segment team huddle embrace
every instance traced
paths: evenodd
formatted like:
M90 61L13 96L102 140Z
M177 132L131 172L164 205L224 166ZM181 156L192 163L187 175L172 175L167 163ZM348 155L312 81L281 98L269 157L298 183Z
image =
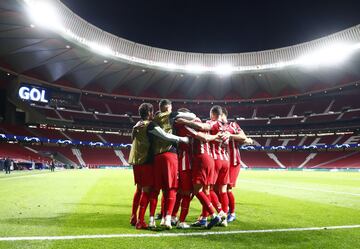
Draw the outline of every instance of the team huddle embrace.
M204 123L190 110L183 108L173 112L171 102L165 99L159 102L159 111L155 115L153 106L148 103L141 104L139 108L140 121L133 127L132 136L132 147L130 152L129 163L133 165L134 179L137 187L134 197L130 223L138 229L156 228L155 214L160 190L162 191L161 212L161 225L170 230L173 226L183 229L190 228L186 221L191 200L195 197L199 200L202 206L202 211L198 219L191 226L211 229L214 225L226 226L236 219L235 210L235 199L231 189L235 186L240 169L240 157L239 146L243 144L253 144L252 139L247 137L236 122L228 122L227 118L228 114L226 109L219 106L213 106L210 111L210 119ZM150 213L149 225L145 221L145 215L148 205ZM179 218L177 215L180 208Z

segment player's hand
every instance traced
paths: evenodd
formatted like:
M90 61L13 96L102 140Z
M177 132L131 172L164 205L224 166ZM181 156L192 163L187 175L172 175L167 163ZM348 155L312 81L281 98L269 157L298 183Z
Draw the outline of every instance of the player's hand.
M244 142L246 144L251 145L255 142L250 138L246 138Z
M219 138L223 140L224 141L228 140L230 138L231 134L228 132L222 132L224 133L220 133L218 134Z
M180 137L179 140L179 142L187 144L189 144L190 141L188 137Z

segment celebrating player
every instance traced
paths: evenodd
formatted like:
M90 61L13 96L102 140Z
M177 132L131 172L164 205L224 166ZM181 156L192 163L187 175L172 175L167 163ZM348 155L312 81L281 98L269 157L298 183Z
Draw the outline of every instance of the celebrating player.
M221 106L213 106L210 111L210 120L205 123L195 122L191 122L187 121L185 124L195 129L202 131L209 132L213 136L218 136L210 142L210 150L213 158L214 164L214 171L212 179L210 181L211 188L209 193L212 204L214 205L222 219L223 219L222 224L223 226L227 226L227 218L228 204L227 186L229 179L229 159L227 149L226 149L229 136L226 132L226 126L221 122L222 110ZM200 223L206 222L206 214L205 210L203 210L200 221ZM218 191L218 196L214 190L214 186L216 186L216 190Z
M178 185L178 162L177 149L172 142L170 142L155 136L153 141L154 147L154 154L155 172L156 170L154 187L158 191L162 190L164 197L164 214L160 224L166 227L166 228L171 229L171 217L176 200L176 196ZM172 134L173 130L172 125L175 118L193 118L196 116L191 113L184 113L172 112L172 102L166 99L162 99L159 104L159 111L154 118L154 122L166 132L166 133L181 139L182 142L188 143L188 137L178 137Z
M227 219L228 224L232 222L236 219L235 210L235 198L231 189L236 186L236 182L240 171L241 165L241 160L240 155L239 146L243 144L252 144L253 142L251 138L248 138L239 125L235 122L228 123L227 116L228 118L228 113L227 109L223 107L222 110L222 114L221 121L226 125L226 129L229 134L229 159L230 163L229 174L229 182L227 187L227 191L229 202L229 213Z
M153 149L154 142L152 141L155 137L158 141L162 141L170 143L177 143L182 142L187 143L190 141L185 137L179 137L165 131L152 121L154 116L153 111L153 106L148 103L142 103L139 108L139 113L141 120L133 127L132 138L132 147L130 153L129 162L134 168L134 174L135 184L138 186L134 196L132 213L131 224L135 224L137 229L145 229L148 227L144 220L146 209L150 200L150 227L156 227L154 218L157 202L157 188L154 188L154 182L157 174L161 174L161 172L156 172L153 165ZM139 204L140 204L139 214L136 219L136 215ZM137 197L141 192L141 198Z

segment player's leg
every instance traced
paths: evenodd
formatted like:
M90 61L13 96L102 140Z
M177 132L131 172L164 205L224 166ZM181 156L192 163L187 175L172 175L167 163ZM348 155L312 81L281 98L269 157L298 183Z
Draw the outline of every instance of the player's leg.
M237 180L240 170L240 165L236 165L238 166L230 166L229 171L229 181L228 188L227 193L228 191L229 207L229 214L227 219L228 223L232 222L236 219L235 208L235 197L232 190L236 185Z
M212 179L213 169L213 160L209 157L203 156L199 158L194 162L193 175L193 188L194 194L199 200L202 205L207 211L211 217L211 221L205 226L210 229L221 221L220 217L215 214L215 210L210 200L207 196L203 190L205 186L209 185Z
M173 209L172 214L171 222L173 226L177 224L178 220L177 214L178 216L178 211L179 211L182 199L182 194L180 190L179 189L176 195L176 199L175 204Z
M222 205L219 199L219 197L217 193L215 192L219 192L219 186L217 185L216 184L218 180L222 165L222 164L221 160L214 160L214 168L213 175L210 187L210 195L211 201L218 213L221 213L222 209Z
M163 163L164 167L163 168L164 180L163 184L166 190L165 203L165 227L169 229L171 229L172 228L171 223L171 217L174 207L176 201L176 197L178 185L178 161L177 154L173 153L164 153L163 156Z
M159 219L161 219L165 217L165 198L163 193L162 191L161 200L161 207L159 215Z
M140 180L142 188L142 192L140 200L140 205L137 223L136 226L137 229L146 229L149 227L148 226L145 222L145 215L147 207L149 204L151 196L152 188L154 184L154 179L153 175L154 171L153 167L150 163L149 165L143 165L141 168L141 175L139 180Z
M209 195L211 199L211 201L213 204L217 212L220 213L222 210L222 205L218 195L216 192L218 192L217 189L218 191L218 186L214 185L211 185L210 188Z
M219 172L219 176L216 183L218 187L219 198L222 206L222 211L220 215L223 219L222 225L227 227L227 216L229 204L229 202L227 190L227 186L229 182L229 165L227 161L222 161L222 166Z
M137 221L137 212L139 207L141 195L141 186L137 185L136 188L133 198L132 207L132 211L130 223L131 225L135 226Z
M139 207L142 189L141 184L140 186L141 170L141 166L137 165L133 167L134 181L136 185L136 189L133 197L132 208L132 210L130 222L131 225L135 226L137 222L137 212Z
M136 229L147 229L148 227L146 223L145 222L145 215L148 204L149 204L150 194L151 187L149 186L147 186L142 188L142 192L140 200L140 205L138 217L136 225Z
M214 225L218 224L221 220L221 218L214 212L216 211L213 206L211 202L207 197L206 194L201 190L203 189L202 185L196 185L198 184L194 185L194 193L195 195L203 206L206 208L211 218L210 222L207 225L206 223L206 228L211 229Z
M198 219L198 220L191 224L191 226L198 227L206 227L207 225L207 218L209 215L208 211L208 207L211 203L210 199L206 194L204 191L208 189L207 188L206 185L212 176L212 174L210 174L205 170L210 168L204 168L203 165L204 164L201 156L197 156L193 158L192 178L193 188L193 193L197 198L200 202L202 206L202 212Z
M179 222L177 226L178 228L185 229L190 228L190 227L186 222L186 218L188 214L191 200L192 186L192 174L191 170L186 170L188 171L181 171L180 174L179 181L179 185L181 196L181 210L179 220Z
M149 228L156 228L155 215L158 199L159 191L154 189L152 189L150 193L149 201L150 205L150 212L149 217L150 215L149 222Z
M162 190L161 209L161 216L162 216L160 225L164 225L165 223L164 215L165 205L165 197L166 193L164 192L163 181L163 170L163 161L161 153L160 155L156 155L154 158L154 191L151 204L155 202L155 195L156 197L156 204L158 195L160 192L160 190Z
M227 219L228 223L229 223L233 222L236 218L235 211L235 197L232 191L232 186L230 185L228 185L228 189L227 191L229 202L229 213Z
M186 218L189 212L189 210L191 199L191 192L183 192L182 194L181 209L178 226L178 228L186 229L191 227L186 223Z

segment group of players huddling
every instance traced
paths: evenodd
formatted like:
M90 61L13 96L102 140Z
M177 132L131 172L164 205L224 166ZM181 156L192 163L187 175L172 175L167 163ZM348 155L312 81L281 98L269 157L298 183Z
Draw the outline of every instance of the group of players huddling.
M139 108L140 121L133 127L132 136L132 147L130 153L129 162L133 167L135 183L137 187L134 197L130 223L138 229L156 228L155 215L160 189L162 191L161 218L161 225L170 230L173 226L183 229L191 227L185 221L191 201L195 195L202 205L202 212L199 218L192 226L210 229L216 225L226 226L235 219L235 199L231 189L235 186L240 169L240 155L238 147L242 144L253 144L252 139L247 137L236 122L228 123L227 118L228 114L226 109L219 106L213 106L210 111L210 120L204 123L194 114L184 108L172 112L172 103L165 99L159 102L159 111L155 115L152 104L146 103L141 104ZM148 205L150 210L150 218L148 225L144 218ZM181 206L180 217L176 217Z

